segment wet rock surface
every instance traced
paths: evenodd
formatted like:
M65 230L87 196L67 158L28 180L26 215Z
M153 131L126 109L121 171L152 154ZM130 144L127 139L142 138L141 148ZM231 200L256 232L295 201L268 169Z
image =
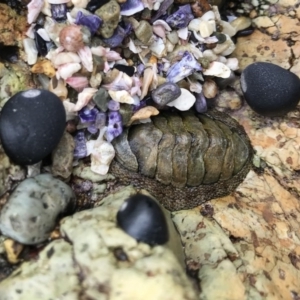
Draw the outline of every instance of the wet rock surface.
M58 216L68 211L71 212L75 205L75 196L70 187L61 181L55 178L50 174L42 174L32 178L27 179L20 183L10 196L7 202L0 211L0 228L3 235L10 237L19 242L25 244L37 244L45 241L49 236L50 232L54 229Z
M92 299L182 299L197 299L197 295L178 260L169 246L161 246L151 247L146 244L139 243L116 226L116 215L117 211L126 198L135 193L135 189L127 188L121 192L111 195L104 200L101 206L90 210L83 211L62 220L60 229L62 236L68 240L59 239L52 242L40 252L37 260L25 263L9 277L0 283L0 299L44 299L64 297L71 299L87 298ZM166 294L166 285L169 289Z

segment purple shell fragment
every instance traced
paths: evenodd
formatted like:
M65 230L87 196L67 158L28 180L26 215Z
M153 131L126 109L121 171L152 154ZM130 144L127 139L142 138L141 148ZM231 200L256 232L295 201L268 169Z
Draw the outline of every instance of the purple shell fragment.
M100 112L96 115L95 124L95 125L98 129L103 128L106 124L106 120L107 116L106 113L102 112Z
M169 16L166 20L166 21L170 27L177 29L180 29L188 26L189 22L194 19L194 16L193 16L190 4L186 4L188 5L180 6L178 10Z
M107 140L110 142L116 137L120 135L121 134L123 130L122 125L122 118L120 113L116 111L113 111L108 113L108 125L106 133Z
M85 136L83 131L78 131L75 136L74 138L75 142L74 157L76 159L78 159L83 158L87 156L87 150Z
M152 17L151 22L152 23L156 21L158 19L163 15L166 14L168 8L173 4L174 0L164 0L161 4L158 10L154 16Z
M67 15L67 8L66 3L61 3L63 4L51 4L51 10L52 18L59 22L60 21L65 21L67 18L66 13Z
M104 37L103 42L106 43L109 47L114 48L121 45L125 37L129 34L132 29L132 25L129 23L127 23L124 28L120 26L118 26L114 32L113 36L109 38L105 38Z
M95 122L97 114L99 113L99 110L97 108L89 109L88 107L84 107L83 109L78 112L78 115L82 124L83 123Z
M206 112L207 110L207 102L205 97L202 92L200 93L195 95L196 97L195 108L197 112L202 113Z
M126 2L120 5L121 9L121 10L120 14L124 16L131 16L138 12L142 11L144 8L143 2L140 0L127 0Z
M93 34L95 34L100 26L102 22L102 21L98 16L94 15L85 15L80 11L78 11L76 18L75 24L79 25L83 25L89 28L90 32Z
M108 103L108 109L112 111L118 111L120 108L120 103L116 101L112 100L111 99Z
M201 66L196 60L192 54L187 51L185 51L183 55L181 60L174 64L170 67L167 73L167 81L175 83L185 78L190 75L196 71L198 71L202 70Z

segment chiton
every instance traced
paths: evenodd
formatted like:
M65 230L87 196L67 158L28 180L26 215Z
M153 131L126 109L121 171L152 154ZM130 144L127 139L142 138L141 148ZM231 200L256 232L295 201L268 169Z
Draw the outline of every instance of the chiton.
M137 188L146 189L168 209L172 211L193 208L211 199L227 195L234 191L244 179L251 167L253 151L249 139L242 126L226 114L214 110L204 114L200 114L192 112L179 112L161 113L151 119L151 123L138 124L125 129L121 135L112 142L117 153L109 171L118 178L120 184L132 184Z

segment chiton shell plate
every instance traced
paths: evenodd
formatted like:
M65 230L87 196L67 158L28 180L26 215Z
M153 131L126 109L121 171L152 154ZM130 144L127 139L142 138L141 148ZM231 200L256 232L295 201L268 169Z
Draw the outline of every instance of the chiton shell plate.
M190 112L163 112L157 116L151 118L152 122L143 124L133 125L125 130L113 143L116 151L116 157L111 166L110 172L117 177L121 184L132 184L136 187L146 189L158 199L170 211L193 208L211 199L227 195L234 191L244 179L251 167L253 151L249 140L242 126L226 114L213 110L207 113L201 114Z

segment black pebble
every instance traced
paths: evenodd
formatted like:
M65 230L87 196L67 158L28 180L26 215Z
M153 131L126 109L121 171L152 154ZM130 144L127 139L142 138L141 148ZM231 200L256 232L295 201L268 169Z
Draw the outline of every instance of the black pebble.
M33 89L26 91L20 92L16 94L7 101L3 107L0 117L0 136L3 147L7 155L16 163L22 165L28 165L36 163L40 161L48 155L56 147L62 136L65 128L66 120L66 115L64 107L61 100L54 94L46 90Z
M135 68L132 66L128 66L119 64L115 64L113 68L125 73L129 76L130 76L130 77L134 75L135 71Z
M295 74L280 67L274 64L262 62L257 62L246 67L241 76L241 86L246 101L253 110L259 114L270 117L281 116L296 108L300 98L300 79Z
M128 234L137 240L146 243L150 245L161 245L166 243L169 239L169 234L167 224L164 213L157 202L151 198L145 195L137 194L127 199L121 207L117 214L117 222L120 227Z

